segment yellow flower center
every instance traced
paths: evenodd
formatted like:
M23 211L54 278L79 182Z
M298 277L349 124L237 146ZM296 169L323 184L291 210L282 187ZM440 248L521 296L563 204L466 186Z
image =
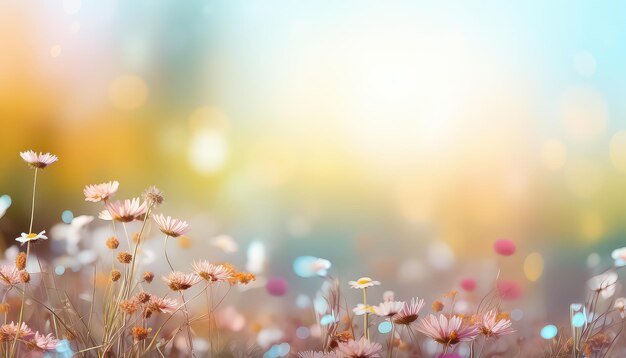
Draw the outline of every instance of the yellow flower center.
M37 234L33 233L29 233L27 236L27 238L31 239L37 237Z
M370 280L368 279L361 278L363 279L359 279L357 282L357 283L363 285L361 284L366 284L370 282Z

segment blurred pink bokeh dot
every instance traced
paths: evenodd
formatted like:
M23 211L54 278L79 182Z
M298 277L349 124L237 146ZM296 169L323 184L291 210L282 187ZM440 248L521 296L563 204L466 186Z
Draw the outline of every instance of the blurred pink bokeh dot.
M287 281L285 279L281 278L271 278L273 279L269 279L266 285L266 289L269 294L273 296L283 296L287 293L288 285Z
M522 289L519 283L515 281L511 280L503 280L497 283L497 292L500 297L505 300L514 300L520 298L522 295Z
M497 254L504 256L510 256L514 254L516 250L516 246L514 242L510 240L502 239L498 239L494 244L494 249Z
M465 278L467 279L463 279L460 284L461 288L469 292L473 291L476 287L476 280L471 278Z

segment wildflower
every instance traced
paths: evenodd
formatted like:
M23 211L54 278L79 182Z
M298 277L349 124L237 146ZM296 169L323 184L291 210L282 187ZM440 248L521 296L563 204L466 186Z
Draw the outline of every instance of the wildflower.
M144 273L143 278L147 283L151 283L153 281L154 277L154 273L149 271L148 271Z
M107 238L106 245L107 247L112 250L117 249L119 246L119 240L114 236L113 236L108 239Z
M396 315L393 318L394 323L404 325L410 325L418 319L420 311L424 305L424 299L413 298L409 304L405 304L400 312Z
M194 261L192 265L192 269L196 275L207 281L214 283L224 282L229 280L232 275L232 271L226 267L222 265L216 265L212 264L205 260L197 262Z
M28 163L29 166L33 168L43 169L54 162L58 161L58 157L49 153L38 153L30 150L28 151L20 152L20 155L23 160Z
M383 347L379 343L367 340L364 336L359 341L351 340L347 342L343 343L339 343L337 350L342 356L352 358L373 358L380 357L380 353Z
M106 209L99 214L99 217L104 220L113 220L123 222L130 222L136 220L142 220L146 213L147 207L145 202L141 202L139 198L134 198L130 200L125 200L122 202L118 201L114 203L106 202Z
M431 308L433 312L440 312L443 310L444 306L444 305L441 301L437 300L436 300L432 303Z
M336 353L331 351L327 353L323 352L311 351L304 351L299 353L298 352L298 357L301 358L338 358L337 354Z
M173 313L177 309L179 305L177 300L165 297L160 297L152 296L149 301L148 307L151 311L159 313Z
M23 233L22 232L21 237L16 238L16 242L17 240L23 244L29 241L36 241L40 239L42 239L47 240L48 238L45 234L46 230L42 231L38 234L34 233L28 233L30 234Z
M614 306L620 313L621 318L626 318L626 314L625 310L626 306L626 298L622 297L615 299L615 303Z
M370 314L374 313L374 309L372 306L363 304L356 304L358 305L354 308L353 309L353 313L356 315L363 315L367 313Z
M32 331L23 321L18 329L18 325L13 322L9 324L5 324L0 327L0 342L4 342L9 341L13 339L17 336L24 339L29 338L34 335Z
M26 255L24 252L20 252L17 256L15 260L15 266L18 270L22 270L25 269L26 265Z
M612 297L615 292L616 288L616 284L618 277L617 273L614 271L608 271L601 274L590 278L587 282L588 287L593 291L597 292L604 298L608 298Z
M143 340L147 338L152 329L151 328L147 328L147 329L140 326L135 326L131 328L131 334L135 342L138 342Z
M30 350L45 352L46 351L51 351L55 350L58 344L58 340L54 338L51 332L47 335L40 334L40 333L36 331L32 339L26 342L26 347Z
M229 282L234 285L235 284L240 283L238 284L246 285L251 282L256 280L256 276L254 274L246 272L236 272L229 280Z
M85 197L85 201L95 202L106 201L116 193L118 189L119 185L119 181L109 181L108 183L104 183L92 185L88 185L84 188L83 192Z
M144 291L140 292L136 295L136 297L137 301L141 303L145 303L149 301L151 297L152 296L148 293Z
M131 262L132 260L132 254L131 254L128 252L122 251L124 252L119 252L117 255L117 259L120 263L127 264Z
M367 277L363 277L361 278L360 278L356 281L349 281L349 285L353 288L358 289L362 289L370 287L377 285L381 285L379 281L373 281L371 278Z
M10 306L9 304L5 303L0 303L0 313L5 313L9 312Z
M506 319L498 319L497 314L495 310L491 310L485 313L479 326L480 332L482 335L488 338L499 338L503 336L515 332L511 327L512 324L510 320Z
M27 271L23 270L19 272L20 281L23 283L29 283L30 281L30 275Z
M165 217L162 213L158 215L153 215L153 218L159 226L160 231L169 236L174 237L174 238L184 234L188 231L188 226L187 222L178 219L174 219L169 216Z
M143 196L145 201L151 206L155 207L160 205L163 203L164 199L162 191L161 191L155 186L150 186L150 187L146 189Z
M449 319L441 313L438 318L434 315L430 314L418 324L417 330L441 344L447 346L456 344L460 342L471 341L479 334L479 330L474 326L466 326L461 323L463 323L461 318L457 316L453 316Z
M162 278L167 284L169 288L173 291L182 291L187 289L191 287L198 282L197 276L193 274L185 274L181 272L172 272Z
M0 283L6 286L12 286L17 284L21 282L20 276L19 272L16 267L8 265L2 265L0 268Z
M130 315L134 314L138 309L139 307L137 300L133 298L125 300L124 300L120 302L120 306L119 307L121 312Z
M604 348L608 347L612 344L613 340L606 333L600 332L589 338L585 343L583 347L583 351L586 357L591 357L595 356L594 352L601 352Z
M373 306L374 313L379 316L386 317L394 317L397 313L401 311L405 303L402 301L386 301L381 303L377 306Z
M119 280L121 278L121 274L120 270L114 269L110 272L111 281L115 282Z

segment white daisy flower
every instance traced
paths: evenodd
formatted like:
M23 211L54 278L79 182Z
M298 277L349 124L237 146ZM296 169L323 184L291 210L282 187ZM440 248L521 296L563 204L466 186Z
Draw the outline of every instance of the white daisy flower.
M353 288L358 289L362 289L382 284L378 281L374 281L370 278L368 277L362 277L355 281L349 281L349 285Z
M15 239L23 244L29 241L35 241L41 239L47 240L49 238L45 235L44 235L46 231L45 230L38 233L40 234L30 233L29 234L23 233L20 235L22 236Z
M358 305L352 309L354 310L352 310L354 314L359 316L367 313L372 314L374 313L374 310L372 306L368 305L360 304L356 304Z

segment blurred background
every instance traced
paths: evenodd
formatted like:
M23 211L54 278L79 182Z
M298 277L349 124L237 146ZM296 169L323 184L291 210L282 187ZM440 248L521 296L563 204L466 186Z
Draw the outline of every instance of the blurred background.
M491 3L392 1L83 1L0 2L0 156L0 192L6 212L0 221L0 229L6 245L28 227L32 174L17 153L28 149L56 153L61 161L41 173L35 230L48 230L69 209L73 215L96 214L99 209L84 202L84 185L119 179L118 199L138 196L148 185L157 185L167 195L163 212L192 222L189 242L179 247L179 260L205 256L251 265L261 278L284 277L290 284L287 297L267 297L267 307L284 307L284 301L316 291L320 281L299 278L292 270L293 259L307 254L330 260L332 274L345 281L369 275L400 294L433 297L457 286L461 279L474 276L485 291L498 275L518 281L525 295L510 307L535 307L534 317L567 316L567 303L583 300L586 277L609 266L611 249L623 245L626 184L626 70L626 3L546 2ZM519 250L510 258L495 257L491 245L499 238L513 239ZM205 244L224 234L238 245L236 252Z

